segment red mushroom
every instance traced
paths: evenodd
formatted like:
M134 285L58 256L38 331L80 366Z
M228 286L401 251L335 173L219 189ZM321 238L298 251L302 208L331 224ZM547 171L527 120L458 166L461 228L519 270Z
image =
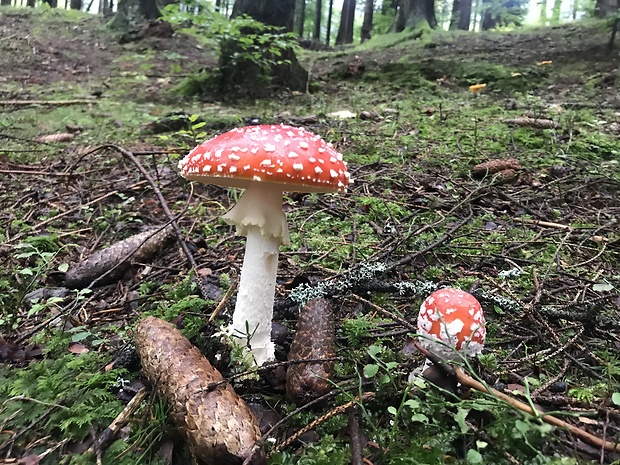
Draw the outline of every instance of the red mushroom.
M238 344L249 347L258 366L274 358L274 347L270 338L279 246L289 243L288 229L282 207L282 193L286 191L309 192L344 192L350 181L346 165L341 154L317 135L303 129L284 125L260 125L235 129L204 142L189 153L179 164L181 175L188 180L246 189L237 203L223 218L236 226L237 234L247 236L246 248L231 331Z
M462 290L451 288L444 288L434 292L422 303L418 318L418 329L420 343L429 350L448 359L455 359L461 353L467 356L474 356L482 352L486 334L484 314L480 304L474 296Z

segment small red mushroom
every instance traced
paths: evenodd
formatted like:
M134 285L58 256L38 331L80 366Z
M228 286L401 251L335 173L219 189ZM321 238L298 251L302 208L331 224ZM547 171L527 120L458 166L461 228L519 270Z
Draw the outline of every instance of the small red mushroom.
M274 358L274 346L270 339L279 245L289 243L289 234L285 216L282 210L282 195L284 191L309 192L344 192L350 182L349 175L341 154L319 136L300 128L283 125L260 125L234 129L207 141L193 149L179 164L181 175L188 180L246 189L237 203L223 218L236 226L237 234L247 236L246 251L242 268L236 306L230 331L240 345L249 347L258 366Z
M475 297L464 291L452 288L444 288L434 292L422 303L418 318L418 329L420 343L427 349L450 360L458 357L458 353L468 356L478 355L483 349L486 333L485 321L482 307Z

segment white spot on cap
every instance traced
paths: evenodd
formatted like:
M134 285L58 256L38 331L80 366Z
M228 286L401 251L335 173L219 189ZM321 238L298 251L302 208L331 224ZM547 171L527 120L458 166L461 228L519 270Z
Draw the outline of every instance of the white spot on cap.
M330 175L333 179L334 178L338 177L338 173L335 170L331 169L330 170Z
M253 180L256 181L260 182L261 181L262 181L261 177L257 176L253 176Z
M299 147L302 149L307 150L309 147L308 143L304 141L302 141L299 143Z
M234 154L229 154L228 157L231 160L236 161L240 160L240 157L238 155Z
M296 152L292 151L290 153L289 151L288 158L297 158L299 156Z
M202 169L202 172L210 172L212 167L211 165L204 165Z
M314 170L316 174L320 174L324 171L318 166L316 166Z
M304 169L303 164L299 163L295 163L297 164L293 164L293 169L296 171L302 171Z
M235 173L237 172L237 168L236 166L232 166L229 168L229 172L231 173Z
M276 151L276 147L272 144L265 144L264 148L265 152L274 152Z
M270 167L274 166L271 160L272 159L265 159L261 161L259 165L262 166Z

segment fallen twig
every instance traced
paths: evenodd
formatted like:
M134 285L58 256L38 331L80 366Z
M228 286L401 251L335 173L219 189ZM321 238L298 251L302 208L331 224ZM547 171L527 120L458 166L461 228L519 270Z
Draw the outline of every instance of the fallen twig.
M476 380L464 372L462 368L456 366L455 373L457 381L463 385L479 391L490 394L517 409L535 416L550 424L558 427L567 429L571 434L596 447L600 447L607 451L620 452L620 445L600 438L584 430L569 423L544 412L540 412L529 405L513 398L482 383Z
M0 100L0 105L11 106L38 105L47 105L58 106L67 105L86 104L95 103L99 100L93 99L75 99L71 100Z

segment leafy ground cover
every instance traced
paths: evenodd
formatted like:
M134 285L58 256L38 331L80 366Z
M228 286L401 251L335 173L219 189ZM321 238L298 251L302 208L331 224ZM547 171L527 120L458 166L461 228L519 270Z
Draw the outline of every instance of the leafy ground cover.
M290 195L285 199L292 243L281 254L275 319L293 331L297 309L286 302L298 282L314 285L346 279L348 270L365 269L369 274L332 298L337 304L337 394L318 407L297 412L284 396L282 380L268 374L253 382L235 381L234 388L266 416L293 414L274 437L269 464L347 464L356 423L363 433L364 457L374 464L487 463L491 464L615 462L619 454L604 452L489 395L463 391L451 396L422 380L407 384L408 372L423 363L423 356L410 350L407 330L380 310L387 310L414 323L424 293L437 286L457 286L478 295L486 311L489 337L485 351L471 369L481 380L612 442L620 431L619 327L620 109L617 54L605 49L607 31L599 24L570 25L546 30L468 35L435 33L421 41L388 35L356 49L303 53L302 61L314 79L311 93L278 94L276 99L226 104L184 99L172 90L187 73L215 64L215 55L203 44L186 36L152 37L120 46L97 18L67 12L7 9L1 15L0 69L0 198L2 227L0 253L0 357L0 451L4 459L33 463L93 463L92 441L122 409L140 375L134 362L106 367L131 340L131 328L142 315L155 315L175 322L227 377L239 370L212 337L219 325L206 323L207 316L222 302L221 323L233 308L226 292L236 282L244 245L220 219L239 193L213 186L191 186L178 176L176 162L196 142L248 121L291 122L306 117L304 125L334 144L346 157L355 181L347 195ZM84 256L167 219L160 197L126 152L130 150L151 177L180 226L197 268L191 272L187 257L172 241L149 263L136 264L114 283L80 290L62 289L63 273ZM189 459L167 415L166 405L153 397L100 458L103 463L186 463ZM363 392L374 392L353 411L328 417L300 440L281 450L277 446L289 435ZM475 177L471 167L488 160L516 158L521 166L510 173ZM180 110L192 116L175 131L153 131L153 122ZM505 122L524 117L554 121L547 129ZM345 109L358 116L342 119L329 115ZM487 88L474 95L467 86L485 83ZM285 358L290 335L279 349ZM48 137L64 132L64 141ZM49 104L73 99L73 104Z

